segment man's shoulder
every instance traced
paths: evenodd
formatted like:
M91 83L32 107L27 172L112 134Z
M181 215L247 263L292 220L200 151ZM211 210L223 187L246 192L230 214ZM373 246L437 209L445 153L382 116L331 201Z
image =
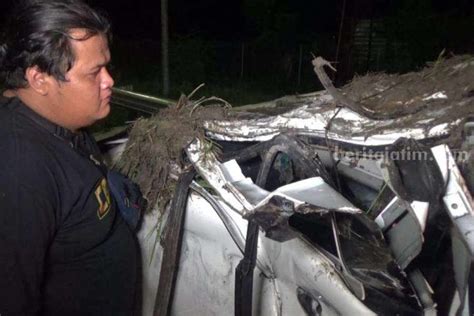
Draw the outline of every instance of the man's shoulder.
M34 188L34 192L39 192L52 194L48 196L53 196L56 189L56 182L55 178L58 173L58 157L51 149L42 142L38 140L37 136L24 130L18 131L7 131L2 126L0 129L0 151L2 154L2 162L0 165L0 189L11 185L18 186L20 182L23 187Z
M24 115L17 110L20 106L21 101L14 98L12 99L0 97L0 143L18 138L25 138L42 139L44 136L44 132L40 128Z
M2 94L0 94L0 107L5 104L9 102L10 100L11 99L6 97Z
M9 105L13 100L5 97L0 94L0 122L4 123L9 121L10 120L12 115ZM1 128L5 125L1 123L0 128Z
M7 98L0 95L0 133L10 133L14 132L15 123L18 119L17 114L14 110L15 106L15 99Z
M46 160L51 159L52 147L48 146L47 135L39 129L34 127L30 122L10 109L4 107L0 107L0 151L2 154L2 159L4 162L9 160L13 162L17 161L17 165L24 161L34 161L38 162L43 159Z

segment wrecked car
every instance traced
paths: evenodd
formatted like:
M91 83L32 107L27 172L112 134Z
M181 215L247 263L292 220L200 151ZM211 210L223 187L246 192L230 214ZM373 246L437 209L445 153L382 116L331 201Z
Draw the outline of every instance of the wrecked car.
M323 59L314 59L313 66L325 90L307 95L286 97L272 102L241 107L220 117L184 97L157 125L179 125L199 131L174 153L174 158L157 166L153 159L163 159L163 152L180 137L176 130L165 140L151 119L137 122L128 139L106 139L101 142L114 164L140 184L151 205L139 233L144 265L144 315L151 315L251 315L471 315L474 311L473 291L474 217L472 200L474 131L474 80L474 59L470 56L461 56L435 63L419 72L400 76L375 74L359 78L341 89L334 89L323 68L329 66ZM189 120L187 127L179 120L169 123L172 114ZM168 189L168 199L162 198L164 188ZM202 120L192 120L193 114L201 115ZM146 151L161 146L157 151Z

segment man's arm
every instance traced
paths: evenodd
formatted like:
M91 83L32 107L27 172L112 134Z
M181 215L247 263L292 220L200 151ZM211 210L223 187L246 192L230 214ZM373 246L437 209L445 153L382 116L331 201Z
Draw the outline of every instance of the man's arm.
M43 157L33 150L34 146L30 146L16 142L10 142L5 146L0 147L3 157L0 163L0 315L37 315L41 308L41 289L43 284L47 252L53 238L56 224L54 189L55 185L53 175L45 164Z

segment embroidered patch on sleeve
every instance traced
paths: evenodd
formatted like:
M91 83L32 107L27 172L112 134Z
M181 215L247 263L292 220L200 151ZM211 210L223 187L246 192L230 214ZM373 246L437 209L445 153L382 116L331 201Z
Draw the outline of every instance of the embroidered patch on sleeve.
M99 183L95 191L95 196L99 205L97 213L99 219L103 219L106 216L110 209L111 205L111 200L108 188L106 179L104 177Z

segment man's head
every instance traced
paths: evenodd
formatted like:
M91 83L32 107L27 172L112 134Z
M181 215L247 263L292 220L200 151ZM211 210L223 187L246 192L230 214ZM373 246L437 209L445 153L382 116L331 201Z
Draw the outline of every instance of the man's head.
M62 126L74 130L87 126L106 116L110 110L109 102L113 81L106 68L111 59L108 46L110 26L106 19L79 0L26 0L16 7L7 23L0 51L0 74L6 88L12 91L29 106L41 115Z

